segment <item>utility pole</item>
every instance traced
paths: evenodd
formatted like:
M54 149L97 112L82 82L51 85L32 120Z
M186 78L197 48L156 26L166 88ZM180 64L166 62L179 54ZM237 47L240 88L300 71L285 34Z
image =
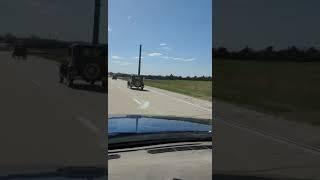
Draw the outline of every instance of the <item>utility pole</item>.
M99 34L100 18L100 8L101 4L100 0L95 0L94 16L94 20L93 35L92 43L94 44L98 44L99 38Z
M139 61L138 72L139 77L140 76L141 62L141 49L142 45L140 43L139 57Z

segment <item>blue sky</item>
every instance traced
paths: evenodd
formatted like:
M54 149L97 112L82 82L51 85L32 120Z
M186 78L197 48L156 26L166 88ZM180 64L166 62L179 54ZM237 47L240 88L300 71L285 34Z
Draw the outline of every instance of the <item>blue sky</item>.
M84 41L91 42L93 29L94 5L94 1L82 0L70 0L66 1L50 0L0 0L0 23L1 21L0 35L10 33L20 37L28 37L32 35L40 36L42 38L54 38L67 41ZM99 42L103 43L107 42L107 0L101 0L100 34Z
M137 73L139 49L139 44L142 44L142 65L141 74L166 75L171 74L185 76L198 76L205 75L207 76L212 74L212 9L211 0L113 0L109 0L108 10L108 38L109 50L108 54L109 58L108 64L110 72Z

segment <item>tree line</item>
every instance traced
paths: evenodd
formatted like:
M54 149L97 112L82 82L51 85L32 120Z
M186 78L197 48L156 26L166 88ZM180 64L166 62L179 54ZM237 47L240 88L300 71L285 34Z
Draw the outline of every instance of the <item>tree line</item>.
M67 48L74 43L86 43L88 42L76 41L66 41L54 39L46 38L42 38L35 35L31 35L28 37L18 37L10 33L8 33L4 35L0 35L0 42L8 44L11 46L20 45L22 45L28 48L45 49L54 49Z
M176 76L172 74L169 75L141 75L146 78L144 79L157 80L187 80L204 81L212 81L212 77L210 76ZM117 73L109 72L109 75L115 75L121 77L127 78L131 76L131 74L121 73Z
M287 60L292 61L319 61L320 63L320 52L317 48L313 47L308 48L304 49L300 49L295 46L291 46L285 49L275 50L273 46L269 46L264 49L260 50L255 50L251 48L247 47L244 48L238 51L231 51L224 47L221 47L213 48L212 51L213 58L221 59L250 60L264 60L285 61Z

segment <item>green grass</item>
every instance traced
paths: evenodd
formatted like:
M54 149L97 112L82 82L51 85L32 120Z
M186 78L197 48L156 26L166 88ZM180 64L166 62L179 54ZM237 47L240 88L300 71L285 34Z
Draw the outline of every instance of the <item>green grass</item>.
M31 51L30 50L30 55L38 56L46 59L52 60L58 62L62 62L66 60L68 56L68 52L67 49L44 49L42 53L35 53Z
M171 91L187 95L206 100L212 101L212 81L204 81L184 80L149 80L145 79L145 85L154 87Z
M273 113L274 114L289 119L306 122L317 125L320 125L320 63L314 62L275 62L259 61L214 60L215 85L213 95L215 98L247 106L261 111Z

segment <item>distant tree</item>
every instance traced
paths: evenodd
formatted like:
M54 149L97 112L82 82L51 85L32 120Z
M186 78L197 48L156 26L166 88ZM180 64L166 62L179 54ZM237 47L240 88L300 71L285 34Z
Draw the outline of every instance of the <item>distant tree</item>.
M39 36L32 34L28 37L31 39L36 40L40 40L41 38Z
M227 48L223 47L219 47L216 52L217 56L222 57L227 57L229 54L229 50L228 52Z
M316 48L312 47L308 48L310 49L307 49L305 53L308 59L309 58L311 60L316 60L314 59L320 58L320 54L318 50Z
M270 53L272 53L274 51L274 47L272 46L268 46L265 50L265 52Z
M241 50L239 51L241 52L238 52L239 57L242 58L249 58L253 57L253 50L247 46Z
M15 42L17 38L15 37L17 36L12 35L14 34L8 33L4 36L4 41L7 43L11 43L11 44Z

